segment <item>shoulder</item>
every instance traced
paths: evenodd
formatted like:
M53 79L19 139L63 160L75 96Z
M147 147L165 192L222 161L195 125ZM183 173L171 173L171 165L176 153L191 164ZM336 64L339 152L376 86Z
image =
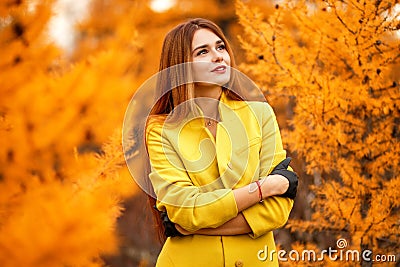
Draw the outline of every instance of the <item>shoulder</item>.
M256 105L255 109L257 109L258 113L263 115L262 116L263 121L269 120L271 119L275 120L275 114L273 108L266 102L256 102L255 105Z
M147 120L145 129L146 137L146 141L149 137L149 135L154 135L161 136L163 127L166 119L166 115L150 115Z
M255 111L262 112L264 112L272 110L271 106L266 102L256 101L246 101L247 105L252 109Z
M166 143L175 142L180 134L182 129L182 125L186 124L186 120L183 120L183 124L181 121L173 120L171 122L169 115L153 115L148 117L147 123L145 129L145 140L147 144L154 142L160 143Z
M259 101L237 101L236 105L235 105L238 112L245 112L254 114L260 120L268 118L272 116L275 116L272 108L267 102Z

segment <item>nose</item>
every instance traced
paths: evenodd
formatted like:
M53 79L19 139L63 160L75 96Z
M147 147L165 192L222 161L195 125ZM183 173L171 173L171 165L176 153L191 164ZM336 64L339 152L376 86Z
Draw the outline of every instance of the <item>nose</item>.
M218 63L223 61L223 57L221 56L217 56L214 61L215 62L217 62Z
M213 53L213 60L212 58L213 62L214 62L218 63L223 61L223 57L222 56L219 52L214 50Z

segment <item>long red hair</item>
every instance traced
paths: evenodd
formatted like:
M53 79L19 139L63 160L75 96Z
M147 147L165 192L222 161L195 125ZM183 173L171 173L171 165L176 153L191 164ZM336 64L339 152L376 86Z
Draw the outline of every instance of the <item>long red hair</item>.
M214 23L208 20L200 18L197 18L178 25L166 34L163 44L160 59L159 71L160 75L158 77L156 91L156 100L148 118L164 118L173 111L176 112L175 107L189 100L194 98L194 83L176 83L178 86L171 86L171 79L179 79L179 77L171 77L166 70L174 66L185 63L192 62L192 42L195 32L199 29L209 29L221 39L224 43L227 51L230 57L232 69L236 67L233 52L227 39L220 28ZM236 100L246 100L241 90L239 80L235 79L235 73L231 71L231 80L229 83L230 90L223 87L226 96L231 99ZM156 204L156 200L149 194L149 203L153 212L156 229L158 233L158 237L161 243L165 242L166 238L163 225L161 221L159 212L154 208ZM185 116L189 110L179 109L178 117ZM146 128L151 126L147 119Z

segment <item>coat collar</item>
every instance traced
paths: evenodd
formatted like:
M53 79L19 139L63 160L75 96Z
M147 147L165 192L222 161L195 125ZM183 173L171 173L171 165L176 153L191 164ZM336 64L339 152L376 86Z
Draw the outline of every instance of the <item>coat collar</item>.
M246 101L242 101L229 99L224 91L223 91L221 95L220 102L220 106L221 104L221 103L225 105L231 109L231 110L235 110L243 108L248 106L248 104Z
M220 102L218 107L219 111L220 118L222 123L231 122L229 121L237 120L237 116L234 111L248 106L248 103L245 101L241 101L229 99L224 91L223 91L220 98ZM199 106L193 102L195 110L190 112L185 123L184 124L188 123L188 126L193 127L204 127L203 113Z

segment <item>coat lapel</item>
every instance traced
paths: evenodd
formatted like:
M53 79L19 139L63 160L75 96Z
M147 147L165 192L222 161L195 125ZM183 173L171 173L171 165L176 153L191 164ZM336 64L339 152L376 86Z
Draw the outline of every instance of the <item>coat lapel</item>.
M244 122L238 115L237 110L245 106L246 102L240 102L227 99L225 95L222 95L220 104L219 105L219 110L222 121L219 123L218 127L216 145L216 152L220 177L221 180L225 188L234 188L243 176L244 172L245 172L248 160L248 155L246 155L246 151L242 151L243 147L247 147L248 139L246 130L244 126Z
M171 130L168 135L176 151L178 151L182 161L186 169L196 184L206 186L207 190L219 188L233 188L237 186L239 181L243 182L243 178L249 161L249 153L248 146L249 140L245 125L245 119L240 117L239 114L243 108L248 107L247 103L243 101L235 101L228 99L223 93L219 105L219 111L221 120L216 127L218 127L215 142L214 139L204 126L204 120L196 114L199 110L188 116L183 123L179 123L178 130L176 128Z

